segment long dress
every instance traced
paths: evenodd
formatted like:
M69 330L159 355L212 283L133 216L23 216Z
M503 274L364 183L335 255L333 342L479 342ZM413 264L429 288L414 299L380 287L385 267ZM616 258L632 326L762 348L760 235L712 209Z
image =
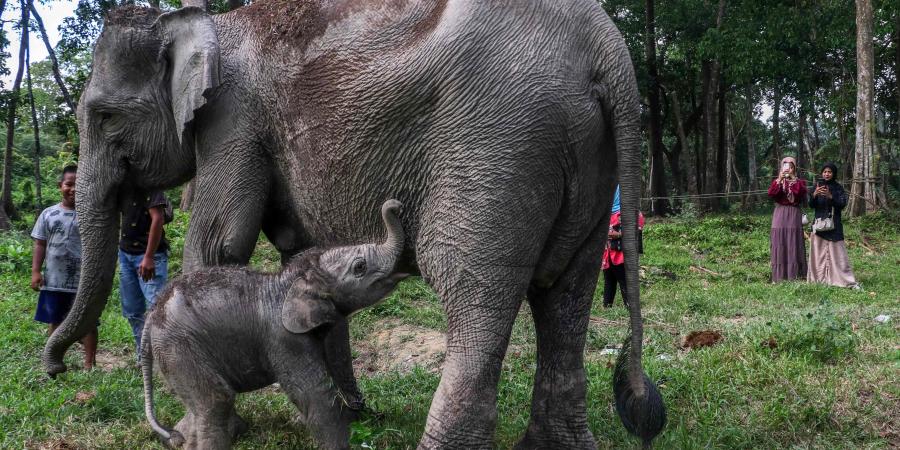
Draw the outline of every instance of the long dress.
M773 180L768 190L768 195L776 204L771 225L770 242L772 282L777 282L798 279L805 279L807 275L807 270L805 248L805 240L802 227L802 214L799 205L805 201L807 192L805 181L801 179L796 179L791 182Z
M841 217L842 209L846 206L848 198L847 193L840 184L832 180L826 183L831 193L831 199L824 196L809 196L809 206L815 210L815 218L821 218L831 216L834 224L834 230L822 232L815 232L810 235L810 252L807 276L807 281L843 287L857 286L857 282L852 270L844 239Z

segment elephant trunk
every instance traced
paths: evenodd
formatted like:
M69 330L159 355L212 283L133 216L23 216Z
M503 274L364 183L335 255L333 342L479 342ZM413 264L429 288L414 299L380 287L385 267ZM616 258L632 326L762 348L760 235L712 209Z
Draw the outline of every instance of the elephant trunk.
M71 309L66 318L47 341L42 357L43 363L48 374L52 377L66 370L63 357L68 347L95 327L106 304L114 278L116 263L118 223L117 192L117 177L113 174L99 171L89 158L79 168L76 186L76 209L82 246L82 263L78 291Z
M403 204L397 200L390 199L384 203L381 210L383 222L387 232L387 236L385 242L377 246L376 250L386 272L392 272L404 248L405 242L405 236L399 214Z
M617 411L626 429L632 434L642 439L645 447L660 433L666 422L666 412L662 398L656 386L643 371L641 358L643 329L639 287L638 228L641 182L640 143L640 112L635 78L631 61L626 46L619 33L614 32L619 37L609 44L607 50L612 52L610 58L603 58L610 66L606 83L613 88L608 91L611 102L612 132L617 150L621 205L620 214L623 250L625 263L627 301L629 308L631 334L620 352L613 374L613 385Z

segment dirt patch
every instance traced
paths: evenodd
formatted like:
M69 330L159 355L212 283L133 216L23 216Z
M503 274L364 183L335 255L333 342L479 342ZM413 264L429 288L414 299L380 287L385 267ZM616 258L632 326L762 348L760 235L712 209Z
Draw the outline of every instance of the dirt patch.
M692 331L682 340L681 347L685 349L690 349L714 346L723 340L724 338L721 332L710 330L703 330L701 331Z
M737 314L731 317L717 317L713 319L720 323L725 325L736 326L744 326L751 320L742 314Z
M26 443L25 448L29 450L78 450L82 448L63 439L59 438L48 441L39 443Z
M98 369L104 372L111 372L118 369L128 368L130 366L135 364L134 356L132 353L124 354L118 354L105 350L98 350L95 360L95 369Z
M395 371L402 373L411 371L415 367L419 366L430 372L435 373L440 371L444 360L446 345L444 333L426 328L403 324L396 320L385 320L376 324L375 331L362 340L355 342L354 347L359 355L354 361L354 367L357 373L371 375Z

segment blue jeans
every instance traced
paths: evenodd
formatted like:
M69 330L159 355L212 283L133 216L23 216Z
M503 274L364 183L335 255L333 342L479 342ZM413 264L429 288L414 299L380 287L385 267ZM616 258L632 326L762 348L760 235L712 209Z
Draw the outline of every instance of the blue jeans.
M119 249L120 281L120 289L122 313L129 323L131 327L136 346L138 360L140 359L141 337L143 329L145 312L155 303L156 296L165 286L167 279L167 266L168 258L166 252L159 252L154 255L155 277L145 283L138 274L138 268L143 259L143 254L130 254Z

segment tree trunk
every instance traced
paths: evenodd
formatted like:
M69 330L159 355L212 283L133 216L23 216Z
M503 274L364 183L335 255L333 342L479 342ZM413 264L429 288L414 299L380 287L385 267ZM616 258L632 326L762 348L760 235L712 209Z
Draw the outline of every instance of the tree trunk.
M851 151L847 129L849 120L847 116L847 111L842 101L838 101L835 119L839 143L839 152L838 161L840 174L839 179L844 180L848 183L851 181L852 168ZM835 79L832 84L832 96L837 97L841 95L842 90L842 82L843 76L839 79Z
M704 62L702 72L704 72L703 88L703 109L704 149L706 160L702 163L706 164L705 177L703 184L703 193L708 194L716 193L717 189L724 181L716 178L719 167L718 155L720 142L719 129L720 128L716 95L719 91L720 71L720 63L718 59ZM720 29L724 18L725 0L719 0L716 18L716 28ZM709 210L716 209L718 205L718 200L710 198L703 201L704 209Z
M651 203L651 211L656 215L666 215L670 213L669 200L665 198L668 194L667 190L663 156L662 130L661 123L661 107L656 59L656 46L654 0L645 0L645 18L646 22L645 47L649 84L648 89L648 98L650 119L648 132L651 157L650 184L651 195L654 199Z
M727 92L724 77L724 69L720 67L719 75L717 100L718 116L718 136L719 140L717 144L716 165L715 164L717 187L716 192L724 192L727 180L728 167L727 164L727 148L730 137L728 128L729 124L729 112L727 106ZM716 205L717 208L721 206L721 199Z
M705 129L693 133L693 141L689 158L690 164L687 166L690 167L688 182L688 192L692 195L699 195L702 191L702 179L700 158L702 141L700 136L705 133ZM690 94L691 105L695 111L699 111L700 119L702 120L703 108L698 106L696 100L696 92L692 86ZM702 129L702 121L700 125Z
M856 119L856 138L853 179L850 202L848 208L851 215L857 216L877 209L877 204L874 181L875 128L874 117L874 85L873 70L874 66L873 25L873 13L871 0L856 0L857 52L857 96Z
M801 102L799 106L798 115L799 115L798 122L797 139L798 137L797 148L797 175L801 177L801 178L805 176L804 171L809 171L811 166L811 161L808 156L806 137L807 120L806 111Z
M192 204L194 200L194 195L196 182L196 178L189 181L184 187L182 193L181 200L179 208L183 211L188 211L192 208Z
M673 120L677 142L676 146L677 152L673 150L671 155L670 162L674 179L675 179L674 186L679 195L684 194L686 185L685 174L682 168L686 168L691 167L687 156L690 154L689 147L684 127L678 96L678 92L672 92L669 95Z
M728 193L733 192L735 181L732 175L731 169L734 163L734 142L733 121L729 114L725 119L726 123L725 130L726 135L725 144L725 166L726 168L724 192Z
M774 92L774 101L772 119L772 146L773 150L772 153L775 160L773 165L777 168L783 157L780 139L780 109L782 101L782 94L780 86L776 86Z
M26 78L28 95L34 136L34 170L35 192L35 200L34 209L36 214L39 214L43 206L42 195L42 183L40 165L41 150L39 124L37 118L36 110L32 86L32 80L30 70L30 49L27 49L26 58ZM23 41L21 45L29 46L29 41Z
M76 105L68 91L59 70L58 60L57 59L53 48L49 41L45 27L41 17L35 8L33 2L30 5L30 11L38 25L42 40L47 50L51 63L52 71L55 79L65 100L67 105L73 113L76 111Z
M811 120L810 125L813 131L813 141L812 154L814 158L817 155L821 147L821 141L818 126L817 109L813 106L810 110L811 115L809 120Z
M10 218L14 218L16 214L12 199L11 190L11 173L16 114L16 110L25 63L25 55L27 48L27 44L20 45L17 71L14 83L12 89L7 113L7 139L4 160L3 182L2 191L0 194L0 207L6 210L6 215ZM26 43L28 38L29 6L32 0L26 0L21 3L21 35L20 42Z
M746 132L748 165L748 186L750 191L758 190L757 169L757 157L754 142L754 124L755 120L754 115L752 84L748 82L745 88L746 96L746 111L748 124ZM755 200L755 194L749 194L747 200Z

